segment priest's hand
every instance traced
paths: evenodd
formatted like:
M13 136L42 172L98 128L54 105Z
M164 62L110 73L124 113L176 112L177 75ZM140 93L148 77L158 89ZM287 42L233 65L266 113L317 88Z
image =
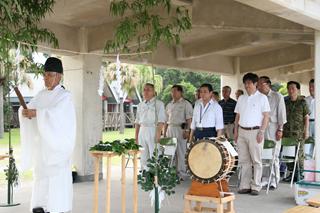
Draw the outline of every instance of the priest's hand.
M23 109L22 111L22 115L25 117L30 119L36 117L36 110L34 109Z

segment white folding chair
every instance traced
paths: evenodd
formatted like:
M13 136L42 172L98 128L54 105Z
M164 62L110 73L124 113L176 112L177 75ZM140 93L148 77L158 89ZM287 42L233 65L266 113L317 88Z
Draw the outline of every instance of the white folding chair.
M283 137L285 138L282 138L282 144L281 142L282 147L282 151L280 157L280 163L294 163L294 167L292 172L292 176L290 185L292 188L296 169L297 169L298 159L300 146L300 142L297 143L296 139L287 137ZM285 173L285 178L286 176L286 174L287 170Z
M263 163L262 164L263 168L267 166L270 170L268 181L266 194L270 193L269 192L270 186L272 179L273 177L276 183L276 188L277 186L276 173L275 169L275 165L276 155L275 150L274 150L276 145L274 141L270 140L265 140L264 143L262 158ZM273 173L272 171L273 169Z
M170 164L172 166L174 162L175 155L177 147L177 138L161 138L159 144L160 142L160 146L162 154L169 157L171 161Z

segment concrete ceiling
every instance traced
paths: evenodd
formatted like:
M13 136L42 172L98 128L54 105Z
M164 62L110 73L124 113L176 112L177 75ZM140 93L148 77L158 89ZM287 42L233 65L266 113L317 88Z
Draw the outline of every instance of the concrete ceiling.
M53 13L48 15L46 18L46 21L66 25L72 27L88 27L95 26L114 21L114 19L109 13L110 0L57 0L55 5L53 9Z
M181 44L176 47L160 46L153 58L153 63L160 66L169 67L186 68L196 70L230 74L234 73L234 58L239 56L242 66L240 72L259 71L273 67L277 69L282 66L288 66L301 63L313 58L312 50L314 29L313 29L252 7L241 1L231 0L174 0L175 5L186 5L191 10L193 29L182 35ZM110 16L109 11L110 0L57 0L52 14L48 15L42 24L55 32L60 42L60 48L76 51L88 52L97 51L101 52L107 40L112 38L114 27L118 22L115 18ZM264 60L269 62L262 66L254 65L250 58L256 60L256 63L260 63ZM275 58L282 58L285 53L288 59L283 63ZM146 60L151 63L151 58Z

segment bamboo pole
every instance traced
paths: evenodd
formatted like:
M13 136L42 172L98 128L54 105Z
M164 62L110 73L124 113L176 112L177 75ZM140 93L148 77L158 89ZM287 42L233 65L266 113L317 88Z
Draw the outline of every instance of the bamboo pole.
M138 161L137 156L138 152L134 152L133 159L134 166L133 183L133 211L134 213L138 213L138 178L137 180L138 172Z
M95 165L94 182L94 207L93 211L94 213L98 213L98 201L99 185L99 175L100 157L96 156L95 157Z
M110 206L111 196L110 198L111 194L111 157L113 157L109 154L108 156L107 154L107 163L106 165L107 169L106 167L107 173L107 181L106 185L107 189L106 194L106 213L110 213Z
M121 182L122 190L121 197L122 213L125 213L126 211L126 160L125 156L127 155L123 154L122 157L122 171Z

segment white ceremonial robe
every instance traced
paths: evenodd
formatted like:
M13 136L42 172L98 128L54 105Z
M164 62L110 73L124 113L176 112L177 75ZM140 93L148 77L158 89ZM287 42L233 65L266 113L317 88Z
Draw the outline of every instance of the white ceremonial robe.
M31 203L31 209L37 207L42 207L49 212L67 212L72 210L73 187L72 184L72 170L71 165L72 155L75 143L76 129L76 122L75 111L70 92L66 91L62 86L58 85L51 91L46 89L41 91L32 99L28 105L28 109L36 109L36 117L31 119L26 118L21 115L21 107L19 113L21 141L21 167L22 171L33 168L33 178L34 180Z

